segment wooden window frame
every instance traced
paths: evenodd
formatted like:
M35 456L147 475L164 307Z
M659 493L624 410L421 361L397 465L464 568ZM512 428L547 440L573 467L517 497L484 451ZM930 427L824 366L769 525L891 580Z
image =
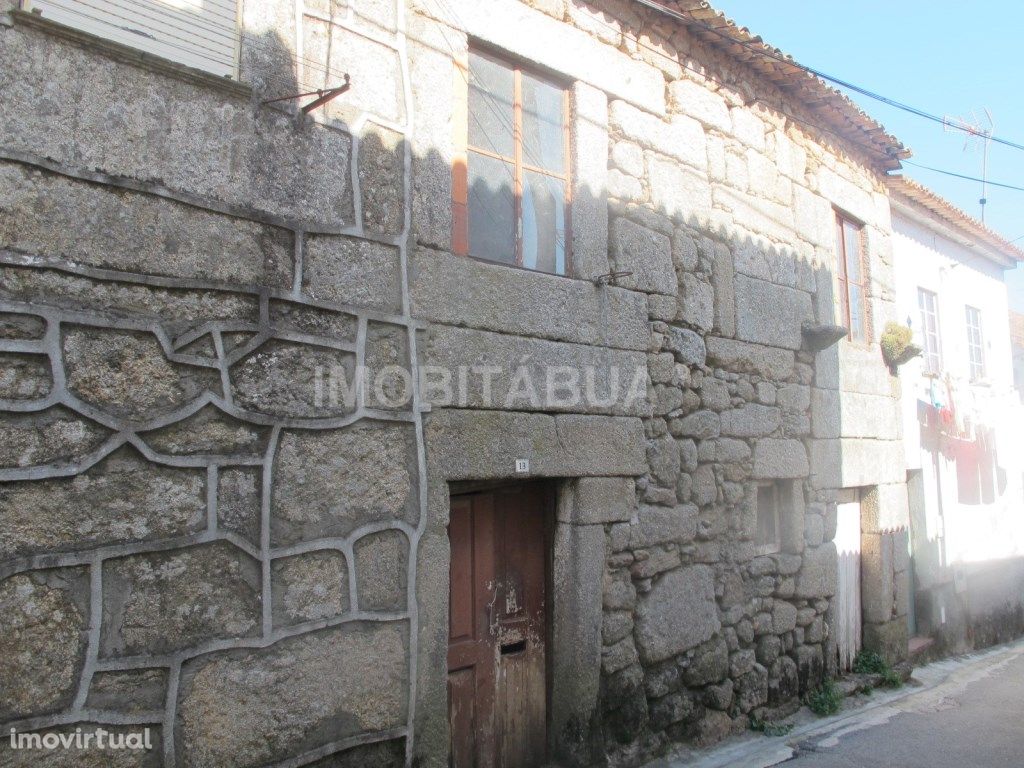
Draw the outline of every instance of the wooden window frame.
M872 337L872 322L868 289L870 279L863 224L835 209L835 221L839 291L840 299L841 321L848 329L847 339L853 343L870 344ZM848 223L858 230L857 258L860 264L861 282L849 280L848 267L848 251L844 224ZM862 316L862 326L858 329L853 328L850 306L851 288L859 290L861 298Z
M982 314L980 309L971 305L965 305L965 321L967 336L968 364L969 378L971 382L984 381L986 374L986 363L985 359ZM977 344L973 342L972 332L977 334ZM972 311L977 323L972 323ZM974 354L977 349L977 363Z
M453 110L454 146L452 169L452 251L458 255L555 276L572 277L572 175L570 90L566 85L537 70L522 66L513 59L483 47L471 46L471 52L491 58L512 70L514 87L513 98L513 157L507 157L492 150L471 145L468 138L470 72L468 53L455 61L454 72L455 97ZM468 164L470 151L513 165L515 263L509 263L469 252L469 193ZM523 265L523 181L526 171L539 174L564 182L564 273L548 272ZM522 77L525 73L560 89L563 95L563 173L557 173L526 162L523 157Z
M942 355L941 332L938 293L919 286L918 291L918 307L922 325L921 332L921 337L923 353L924 373L927 375L936 376L940 375L942 370ZM930 352L928 344L929 334L927 318L928 313L934 317L934 331L935 347L934 352ZM932 298L932 312L927 311L923 300L926 296ZM931 361L933 355L935 359L935 367L932 366Z

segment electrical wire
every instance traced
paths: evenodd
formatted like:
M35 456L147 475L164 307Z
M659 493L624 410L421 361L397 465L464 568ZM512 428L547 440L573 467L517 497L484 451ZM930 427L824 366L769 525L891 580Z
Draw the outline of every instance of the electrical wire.
M906 112L948 126L948 121L944 118L926 111L880 94L808 66L800 64L791 58L769 49L757 47L746 41L737 40L711 25L683 14L652 0L635 0L635 1L664 15L704 29L733 44L737 44L759 55L767 56L784 64L795 67L818 78ZM1024 150L1024 145L966 126L957 126L963 131L1015 149Z
M621 34L632 43L642 48L695 73L720 86L730 87L727 83L717 80L694 67L677 60L660 50L644 43L638 39L620 30L611 24L595 17L593 21ZM872 152L877 152L878 148L850 138L826 127L799 117L778 107L773 106L755 98L759 102L790 119L814 129L821 130L838 138ZM921 164L905 159L901 159L900 163L950 176L1017 191L1024 191L1024 187L1017 186L1001 182L994 182L941 169ZM646 0L636 0L646 5Z
M962 174L932 167L904 159L903 163L925 170L942 174L962 179L986 184L990 186L998 187L1016 191L1024 192L1024 187L1003 183Z
M283 52L280 48L261 41L257 38L247 34L245 29L233 34L221 32L216 33L235 44L244 45L264 50L280 57ZM346 73L336 71L330 68L326 62L321 62L302 56L293 54L288 57L294 61L309 64L320 70L342 79ZM170 18L175 18L170 11L153 8L154 11ZM186 42L192 42L189 38L174 36L174 39ZM192 30L174 27L174 28L190 34ZM146 7L136 0L135 8ZM233 27L237 21L230 18L229 22ZM86 4L83 0L75 0L79 3Z
M153 7L146 3L137 1L126 5L135 9L131 12L142 19L146 19L161 25L161 30L169 28L215 44L223 44L218 38L225 40L232 44L236 41L236 36L223 27L217 28L214 22L196 12L178 11ZM84 0L76 0L76 4L84 5L107 14L121 18L126 18L107 9L92 5ZM186 13L194 18L182 18ZM210 36L198 34L200 32L208 32ZM227 24L234 26L234 19ZM184 28L178 24L185 24Z
M172 48L188 52L192 55L223 66L234 67L234 62L216 55L208 55L221 53L213 48L196 43L192 40L164 32L167 39L188 43L188 46L178 45L150 35L140 36L159 44ZM131 28L117 25L109 20L80 10L80 5L98 11L107 16L132 23L137 23L136 19L104 9L81 0L77 0L75 6L62 7L61 10L85 18L103 25L129 32L134 32ZM205 54L197 52L197 49L210 52Z
M280 47L274 46L249 34L243 29L233 35L228 33L217 33L240 47L247 46L262 50L276 56L281 56L284 52ZM292 53L288 57L297 63L307 64L316 69L339 80L345 80L346 72L340 72L332 68L325 62ZM154 8L155 12L174 18L170 11ZM227 19L233 27L237 22L233 19ZM188 38L176 38L188 42ZM140 0L135 0L137 6ZM333 24L333 21L326 23Z
M483 207L483 211L495 226L499 226L498 221L499 215L485 198L479 197L479 201ZM476 123L496 154L501 154L494 142L489 136L485 128L476 116L467 109L467 113ZM502 116L486 97L484 101L497 119L509 131L510 135L514 135L514 127L509 123L505 123ZM454 46L448 39L446 30L442 29L441 37L451 54L454 61L458 59ZM507 167L507 163L501 162L502 166L506 171L514 187L515 181L513 173ZM467 89L470 89L470 74L463 72L460 67L460 73L466 83ZM439 4L443 1L437 0Z
M725 88L735 88L734 85L715 78L695 66L688 64L676 59L657 48L644 43L638 38L623 31L618 27L595 16L588 20L615 32L638 47L656 55L673 64L698 75L703 79ZM820 123L800 117L779 107L766 102L755 96L751 103L760 103L768 109L778 113L795 122L814 130L828 134L848 144L861 148L871 154L878 155L881 151L878 146L860 141Z
M197 44L194 40L168 34L167 39L156 41L166 46L226 67L233 67L237 63L232 59L226 59L213 55L220 52L207 46ZM595 17L594 21L620 33L634 44L663 58L698 74L719 85L729 87L726 83L716 80L691 65L684 64L652 46L646 44L609 23ZM792 120L815 129L820 130L874 153L878 153L878 147L861 142L816 123L804 119L777 107L761 102ZM902 163L944 175L1015 191L1024 191L1024 187L1001 182L990 181L918 163L904 159ZM667 8L651 0L635 0L641 4L689 24L695 24L735 43L750 49L751 45L734 40L715 28ZM800 65L790 59L757 49L758 53L766 55L802 69L813 75L859 92L866 90L827 75L811 68ZM237 40L240 46L250 46L280 56L283 50L272 48L242 31L237 35L220 35L233 43ZM318 71L311 76L322 74L325 80L333 76L340 79L345 76L323 63L306 57L294 55L289 56L290 60L306 64ZM280 75L276 76L261 73L262 78L280 85L306 87L319 87L322 83L305 80L297 81ZM77 0L76 5L84 6L116 18L133 23L138 20L109 11L81 0ZM86 13L76 8L66 7L62 9L107 26L116 26L108 20ZM455 18L460 25L465 26L454 9L443 0L437 0L439 5ZM512 128L490 103L487 104L498 120L503 122L507 128ZM447 47L456 55L454 48L446 36L442 35ZM167 23L171 29L187 33L191 31ZM923 116L943 122L941 118L924 113ZM205 54L197 52L197 48L209 52ZM996 137L979 134L996 141ZM209 42L216 42L208 38L198 37ZM187 43L188 47L171 42ZM878 96L865 91L864 95ZM141 14L146 18L154 18Z
M637 38L626 33L609 23L597 18L593 18L597 23L617 32L634 44L667 60L677 64L721 86L728 87L728 84L710 77L706 72L702 72L691 65L683 64L662 51L641 41ZM792 120L817 130L822 130L844 141L849 142L871 152L877 152L878 148L855 140L828 128L804 119L782 109L762 102L766 106L779 112ZM971 181L982 182L981 179L935 168L904 159L899 162L927 170ZM447 5L446 0L435 0L439 5L451 14L455 21L465 28L464 24L453 9ZM990 181L985 182L993 186L1018 191L1024 191L1024 187ZM457 54L443 33L442 37L454 56ZM496 117L501 120L502 116L496 113Z

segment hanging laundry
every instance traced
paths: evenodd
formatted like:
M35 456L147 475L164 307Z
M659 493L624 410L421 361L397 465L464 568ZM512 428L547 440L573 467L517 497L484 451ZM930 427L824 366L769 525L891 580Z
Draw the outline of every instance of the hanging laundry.
M981 502L987 504L995 503L996 498L996 477L997 471L995 449L992 430L986 427L979 427L977 431L978 439L977 438L980 482Z
M923 449L933 453L939 450L940 446L939 418L937 409L932 404L921 400L917 400L917 416L920 432L920 442Z
M952 381L948 373L945 378L946 392L946 408L948 411L948 417L946 417L947 431L960 436L965 436L964 424L959 419L955 402Z
M955 440L956 445L953 451L956 465L958 500L961 504L974 505L981 503L981 475L979 463L979 453L977 443L973 441Z

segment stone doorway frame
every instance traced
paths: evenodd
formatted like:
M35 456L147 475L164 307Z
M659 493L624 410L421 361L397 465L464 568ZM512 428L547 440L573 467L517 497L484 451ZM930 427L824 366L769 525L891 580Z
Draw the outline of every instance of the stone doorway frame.
M542 520L544 618L543 622L544 668L543 674L545 729L544 763L549 762L551 748L550 727L553 657L553 608L555 597L553 586L553 568L555 560L554 541L558 498L562 483L558 479L531 478L526 480L513 479L493 481L454 481L449 484L449 497L453 505L459 497L465 499L476 494L493 494L492 503L496 504L496 496L503 491L515 495L525 493L527 506L531 497L541 499L539 504ZM492 678L491 701L496 731L503 714L498 708L500 682ZM507 763L503 740L494 732L492 742L493 758L496 763ZM493 511L493 525L499 526L499 519L509 513L530 510L502 510L495 507ZM484 560L490 559L492 567L498 565L498 555L493 550ZM481 584L471 573L466 576L477 585ZM524 589L524 600L530 600L528 592ZM451 716L451 702L449 702L449 721ZM524 715L530 716L521 710L520 719ZM449 612L452 607L449 596ZM474 553L474 564L478 553ZM474 701L480 701L475 694Z
M424 421L427 468L427 527L420 541L416 583L418 629L414 653L416 696L414 757L423 765L448 765L447 652L450 559L447 528L453 482L460 491L472 480L482 484L547 479L555 482L556 496L551 579L549 754L552 759L578 765L591 763L592 728L596 718L600 683L602 602L606 539L605 524L629 520L636 513L635 478L647 472L643 426L638 417L531 414L495 411L446 410L430 413ZM531 473L515 473L515 458L529 458Z

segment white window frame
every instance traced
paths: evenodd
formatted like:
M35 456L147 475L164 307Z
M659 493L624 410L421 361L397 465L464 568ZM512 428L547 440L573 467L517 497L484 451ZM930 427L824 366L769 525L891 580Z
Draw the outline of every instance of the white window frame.
M969 377L972 382L982 381L985 377L985 361L983 327L981 310L970 305L965 305L965 317L969 370Z
M939 320L939 312L938 295L932 291L919 286L918 291L918 305L921 322L921 334L924 368L925 373L933 375L940 375L942 367L942 356Z

